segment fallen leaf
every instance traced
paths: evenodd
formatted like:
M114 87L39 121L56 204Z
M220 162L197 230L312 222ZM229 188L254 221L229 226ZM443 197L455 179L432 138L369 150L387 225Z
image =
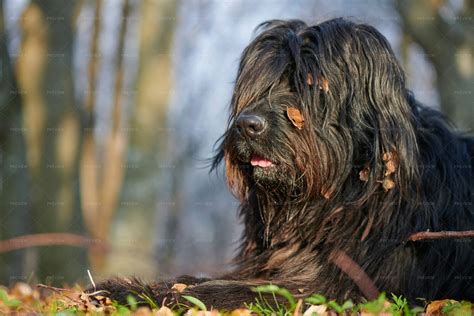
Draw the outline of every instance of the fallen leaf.
M431 316L444 315L443 310L443 308L449 304L457 303L457 301L453 300L446 299L444 300L437 300L430 303L426 308L426 316Z
M134 311L132 315L137 316L144 316L153 315L152 311L147 307L140 307Z
M220 313L216 310L208 311L197 310L193 308L189 310L183 315L192 316L218 316L219 314Z
M172 288L173 289L180 293L182 293L187 287L187 285L182 283L177 283L173 285Z
M157 316L173 316L173 312L168 307L164 306L163 306L158 310L156 311L154 315Z
M302 314L301 309L302 311L303 300L301 299L299 299L297 303L294 311L293 316L301 316Z
M313 77L311 73L308 73L307 76L307 84L311 86L312 84L313 86L314 82Z
M324 316L328 315L327 311L327 307L324 305L312 305L304 312L303 316L312 316L315 312L316 314L317 315Z
M287 107L287 115L290 120L294 126L301 130L303 127L304 123L304 119L300 111L297 109L293 107Z
M24 300L33 297L34 293L33 289L27 283L21 282L17 282L11 291L11 294L17 298Z
M237 309L233 311L232 310L231 316L249 316L251 315L251 311L247 309L244 309L240 308L242 309Z

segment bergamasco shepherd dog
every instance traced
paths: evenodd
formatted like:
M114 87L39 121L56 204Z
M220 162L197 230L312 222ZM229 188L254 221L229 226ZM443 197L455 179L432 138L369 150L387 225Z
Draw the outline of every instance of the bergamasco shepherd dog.
M266 283L287 288L295 297L305 297L313 293L320 293L329 299L362 301L371 297L357 279L334 262L335 255L346 258L369 278L377 290L404 296L412 303L419 297L429 300L449 298L474 300L474 242L472 238L412 239L413 234L425 232L462 232L474 230L473 183L474 137L456 131L439 112L421 105L407 88L404 74L386 38L373 27L338 18L312 26L298 20L271 20L259 26L255 37L242 54L233 93L227 130L220 140L213 164L214 169L224 162L228 186L240 202L239 212L245 226L233 272L214 278L179 277L168 281L145 283L135 279L117 278L104 281L90 291L105 290L112 299L125 303L127 295L134 295L142 303L145 295L159 306L186 302L181 295L194 296L211 308L232 309L255 301L257 295L251 288ZM187 286L183 291L172 286L181 282Z

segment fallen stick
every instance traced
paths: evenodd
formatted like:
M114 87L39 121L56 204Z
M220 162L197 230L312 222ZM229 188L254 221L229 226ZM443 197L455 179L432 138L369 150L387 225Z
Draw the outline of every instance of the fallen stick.
M339 250L331 252L329 259L333 263L348 276L349 276L358 287L365 297L369 300L374 300L378 298L380 293L378 289L372 280L361 267L344 252Z
M474 238L474 230L469 230L471 231L445 231L435 232L425 231L416 233L411 235L408 239L408 241L432 240L449 239L455 239Z

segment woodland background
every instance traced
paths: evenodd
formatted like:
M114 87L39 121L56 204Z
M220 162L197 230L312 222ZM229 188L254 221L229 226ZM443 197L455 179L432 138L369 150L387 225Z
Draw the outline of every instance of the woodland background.
M236 217L237 204L227 191L222 173L208 175L207 158L211 157L214 143L224 130L231 93L239 56L258 24L271 18L299 18L313 24L339 15L374 25L388 38L407 74L409 85L419 100L440 109L463 130L474 129L473 78L474 0L369 1L313 0L217 0L213 1L195 0L82 0L3 0L0 6L0 285L21 281L38 282L60 285L77 282L88 284L87 268L97 280L112 275L134 275L149 278L185 273L206 275L227 269L241 228Z

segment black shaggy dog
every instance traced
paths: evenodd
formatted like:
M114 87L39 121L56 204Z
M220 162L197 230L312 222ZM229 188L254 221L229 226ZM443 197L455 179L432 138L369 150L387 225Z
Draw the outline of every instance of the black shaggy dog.
M183 300L181 295L191 295L216 308L233 308L254 300L256 294L249 289L255 285L272 283L283 286L300 298L316 292L337 300L364 300L364 294L350 277L331 261L335 253L343 253L357 263L373 281L378 290L405 296L412 301L419 297L427 299L474 299L474 243L472 239L450 239L410 241L410 236L418 232L465 231L474 229L474 212L473 207L474 179L473 175L474 138L453 132L439 112L420 106L405 85L405 77L386 39L373 27L340 19L335 19L309 27L302 21L270 21L261 25L259 34L243 52L233 95L229 123L214 161L214 167L224 160L229 187L241 202L240 211L245 228L234 272L216 279L200 279L186 276L167 282L145 284L136 280L114 279L98 285L94 290L108 290L112 299L124 302L127 295L144 293L160 304L172 305ZM181 292L171 286L175 283L184 283L189 286Z

